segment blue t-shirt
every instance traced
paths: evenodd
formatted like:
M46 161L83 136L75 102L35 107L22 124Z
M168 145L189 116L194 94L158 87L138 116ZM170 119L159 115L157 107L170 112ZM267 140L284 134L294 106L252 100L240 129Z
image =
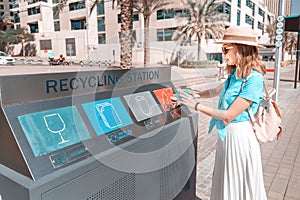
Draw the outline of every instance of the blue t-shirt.
M236 78L236 70L234 69L225 82L222 90L220 94L220 97L218 105L218 109L223 110L227 110L238 96L253 101L250 105L251 111L255 114L261 101L263 97L264 86L263 82L263 78L261 74L256 70L252 70L251 74L246 78ZM226 129L224 121L213 118L212 119L209 125L209 131L210 133L214 126L217 128L221 139L224 139L226 135ZM251 118L246 108L242 113L230 122L233 123L247 121ZM244 85L243 89L241 88L243 83L247 79Z

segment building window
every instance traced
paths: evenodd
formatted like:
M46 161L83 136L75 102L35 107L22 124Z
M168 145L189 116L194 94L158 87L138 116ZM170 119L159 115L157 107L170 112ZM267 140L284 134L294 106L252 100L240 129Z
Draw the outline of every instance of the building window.
M52 0L52 3L55 4L59 3L59 0Z
M75 38L66 38L65 43L66 41L66 55L69 56L76 56L76 51Z
M254 3L250 0L246 0L246 4L249 8L253 9L254 5Z
M157 20L167 19L174 18L173 13L170 11L162 10L158 10L157 13Z
M178 41L180 42L179 45L182 46L191 46L191 36L187 36L185 35ZM176 38L176 39L180 37L179 33L176 31L174 32L172 37Z
M223 53L208 53L207 56L208 60L216 60L220 62L221 64L223 61L222 57L223 59L222 54Z
M98 3L97 4L97 15L104 15L105 14L104 5L104 0L103 0Z
M136 30L133 30L131 33L131 43L134 45L136 42L137 41L136 36ZM119 41L121 41L121 32L119 32Z
M19 8L19 5L16 1L14 4L13 2L12 8Z
M28 15L33 15L41 13L40 12L40 7L38 6L39 7L28 8Z
M223 4L219 5L221 6L218 6L217 10L221 13L225 13L228 14L228 20L230 23L231 19L231 8L230 4L226 3Z
M71 30L77 30L86 29L86 19L81 19L77 20L71 20Z
M139 21L139 14L137 13L133 13L133 21ZM121 23L121 14L118 14L118 23Z
M33 4L39 2L47 2L47 0L28 0L27 3L28 1L28 5Z
M104 33L100 33L102 34L98 34L98 44L106 44L106 34Z
M72 3L69 4L69 10L72 11L82 9L86 8L85 7L85 1L82 2L81 0L80 2L76 2Z
M263 10L262 10L260 7L258 12L260 16L261 15L263 17L264 17L264 13L265 14Z
M224 13L228 14L229 18L228 19L229 23L231 20L231 6L227 3L225 3L224 6Z
M241 7L241 0L238 0L237 3L237 5L240 9Z
M270 23L272 18L270 15L267 15L268 23Z
M256 27L264 32L264 24L260 22L258 22L258 27Z
M14 16L14 23L20 23L20 20L19 13L14 13L13 18Z
M245 22L253 27L251 28L254 29L254 22L253 18L248 15L246 15Z
M255 14L255 5L251 0L247 0L246 3L246 4L252 11L252 16L256 15Z
M172 38L173 34L176 30L176 28L166 28L164 29L158 29L157 32L157 41L172 41Z
M98 20L98 32L101 31L105 31L105 18L103 17L99 17L101 18L98 18L97 22Z
M55 21L54 24L54 31L60 31L60 22L59 21Z
M134 29L131 34L131 41L133 45L136 41L136 32ZM121 32L117 33L119 34L119 41L121 41L121 36L122 38Z
M38 33L39 31L37 22L36 24L29 24L30 32L33 33Z
M170 11L164 10L158 10L157 13L157 20L169 19L177 17L186 17L188 16L188 12L187 10L177 9L175 10L168 10Z
M52 45L51 40L40 40L40 50L52 50Z
M53 8L53 19L56 20L54 19L59 19L59 11L58 6L54 7Z
M238 27L240 25L240 21L241 13L239 9L237 12L237 23Z

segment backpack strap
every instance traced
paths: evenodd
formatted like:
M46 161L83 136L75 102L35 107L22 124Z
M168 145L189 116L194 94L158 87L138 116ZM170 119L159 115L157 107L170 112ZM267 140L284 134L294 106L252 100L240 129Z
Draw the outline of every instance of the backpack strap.
M250 116L250 119L253 124L257 121L256 120L249 106L247 109Z
M263 81L264 87L264 95L266 98L270 98L276 93L276 89L274 88L273 88L269 91L265 83L265 81ZM244 86L248 80L251 76L262 76L259 74L250 74L250 75L246 77L243 81L243 82L241 86L241 91L244 87Z
M264 89L264 97L267 99L271 98L274 94L275 94L276 90L277 89L273 88L269 91L267 88L265 81L263 79ZM241 86L241 90L243 90L244 86L248 80L251 76L261 76L261 74L250 74L250 75L246 77L243 81L242 85ZM255 124L256 120L253 113L250 108L249 106L247 109L250 116L250 119L253 124L254 122Z

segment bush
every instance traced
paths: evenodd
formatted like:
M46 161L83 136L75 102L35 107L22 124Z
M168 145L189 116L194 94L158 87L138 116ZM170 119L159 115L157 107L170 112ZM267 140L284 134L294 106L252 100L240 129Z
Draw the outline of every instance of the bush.
M282 67L287 67L287 66L296 64L296 62L294 59L293 61L289 60L287 61L282 61L281 65L282 63Z
M202 61L187 61L187 63L180 66L183 68L206 68L217 67L219 65L219 61L213 60L206 60Z

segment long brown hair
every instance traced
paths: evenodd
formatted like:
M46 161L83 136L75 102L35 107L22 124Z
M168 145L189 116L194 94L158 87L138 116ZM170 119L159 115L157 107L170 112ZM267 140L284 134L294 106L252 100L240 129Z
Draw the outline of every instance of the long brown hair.
M236 69L236 74L237 78L244 78L250 75L250 74L252 70L253 69L259 72L264 76L266 72L266 68L264 64L260 58L258 54L258 49L256 46L252 46L240 44L232 44L232 46L234 46L237 51L237 64L235 65L227 65L226 67L226 71L229 75L235 67Z

